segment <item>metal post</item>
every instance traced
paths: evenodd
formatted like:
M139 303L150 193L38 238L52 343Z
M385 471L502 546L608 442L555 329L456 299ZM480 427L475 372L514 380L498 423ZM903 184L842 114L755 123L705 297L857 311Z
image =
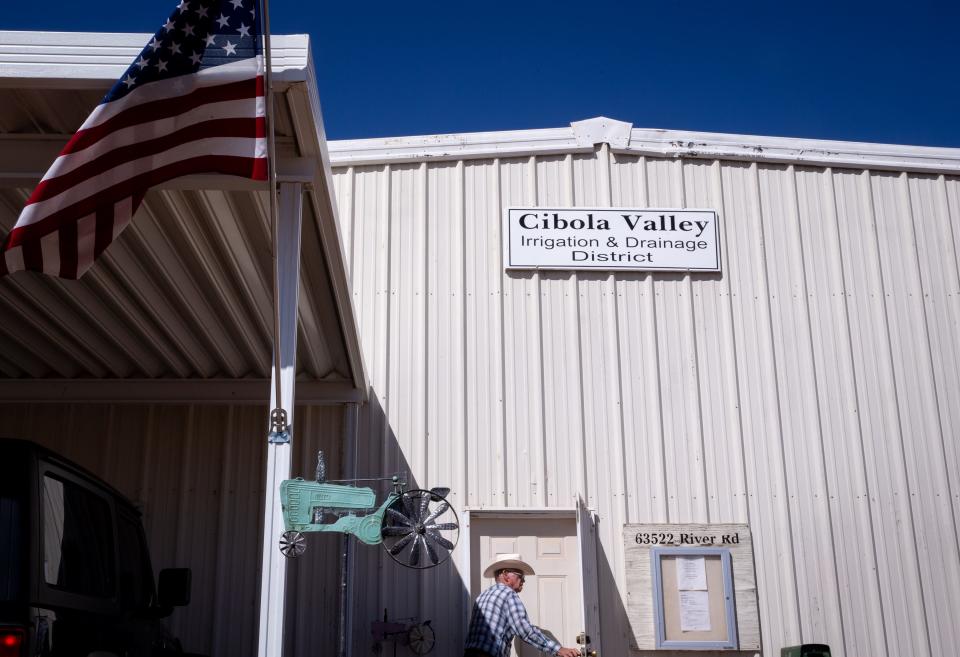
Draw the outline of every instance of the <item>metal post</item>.
M279 320L278 335L274 337L281 344L280 361L273 362L270 408L276 408L279 391L290 428L288 433L293 434L295 388L300 248L302 216L302 183L281 183L280 188L280 203L276 246ZM281 481L291 476L291 446L289 442L269 442L267 446L267 461L264 508L264 519L258 657L280 657L282 649L286 577L286 559L278 550L278 541L283 528L279 491Z
M341 568L341 576L339 596L338 657L346 657L351 651L353 608L353 600L351 584L355 543L350 536L345 534L342 538ZM344 432L344 443L343 447L345 466L344 478L356 478L357 442L358 429L357 431L359 406L356 402L345 405Z

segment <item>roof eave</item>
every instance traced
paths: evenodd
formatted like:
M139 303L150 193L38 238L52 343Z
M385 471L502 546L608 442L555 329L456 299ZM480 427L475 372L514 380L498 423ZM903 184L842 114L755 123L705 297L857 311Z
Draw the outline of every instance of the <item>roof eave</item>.
M601 117L596 117L560 128L331 141L329 147L332 164L336 167L437 160L452 160L591 152L599 143L609 143L614 153L662 157L715 159L813 166L955 174L960 173L960 149L777 137L741 135L643 128L633 128L630 124Z

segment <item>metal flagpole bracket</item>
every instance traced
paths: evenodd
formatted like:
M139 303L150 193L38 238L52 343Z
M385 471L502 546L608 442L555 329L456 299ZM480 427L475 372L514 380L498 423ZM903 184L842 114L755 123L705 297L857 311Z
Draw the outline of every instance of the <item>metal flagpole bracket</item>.
M290 427L288 423L286 410L282 408L276 408L271 411L270 420L271 429L268 435L268 443L273 444L286 444L290 443Z

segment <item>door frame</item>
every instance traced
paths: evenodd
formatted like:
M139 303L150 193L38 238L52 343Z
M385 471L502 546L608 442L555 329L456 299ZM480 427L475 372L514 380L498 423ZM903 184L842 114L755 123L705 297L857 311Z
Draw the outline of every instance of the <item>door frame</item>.
M471 609L473 604L472 594L470 589L472 580L471 523L474 518L493 519L497 518L512 519L520 518L539 519L569 519L573 521L577 532L579 553L578 558L581 564L581 579L582 577L582 564L584 556L579 542L585 538L580 536L580 526L578 522L578 506L559 507L463 507L463 516L459 540L459 544L464 546L461 555L459 564L461 576L464 584L465 596L464 604L466 609ZM468 613L462 628L463 636L467 635L470 619ZM585 600L588 593L586 582L581 582L581 594ZM583 507L592 514L596 515L595 510ZM594 533L594 554L597 548L595 544L597 537Z

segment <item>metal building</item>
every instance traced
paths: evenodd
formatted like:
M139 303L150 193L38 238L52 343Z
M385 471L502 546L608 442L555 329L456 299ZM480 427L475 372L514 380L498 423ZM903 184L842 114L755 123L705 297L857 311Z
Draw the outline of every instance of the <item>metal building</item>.
M955 616L960 604L960 349L960 150L645 130L601 117L550 130L325 142L308 42L305 37L274 38L281 88L280 143L288 184L306 186L301 253L297 414L292 471L307 474L319 446L331 454L332 470L362 476L404 471L418 487L448 486L463 529L452 560L425 572L402 569L377 548L354 546L341 590L342 543L321 535L285 578L284 655L330 654L343 638L347 654L374 653L369 623L383 616L430 619L438 637L434 655L458 655L482 567L491 554L519 551L545 568L526 593L531 613L566 645L586 629L601 656L653 655L632 615L638 597L625 526L747 526L753 545L743 594L756 602L743 654L775 655L787 644L828 643L836 656L949 656L960 642ZM272 654L257 643L265 536L265 396L269 383L269 276L263 191L218 178L153 190L133 225L78 285L24 275L0 281L0 415L3 431L47 443L101 474L142 505L156 566L190 565L195 573L194 604L171 620L192 651L221 655ZM146 35L52 35L0 32L0 230L11 226L31 184L142 44ZM720 273L506 270L502 258L502 210L517 207L710 208L719 215Z
M477 532L555 535L549 521L572 521L579 498L597 515L597 597L602 655L630 655L629 599L623 530L627 523L743 523L752 533L762 655L799 643L828 643L836 656L949 656L960 642L955 610L960 609L960 340L960 183L959 150L644 130L601 117L550 130L331 142L341 230L372 394L360 427L359 466L370 472L410 467L420 485L450 485L462 520L471 522L454 568L419 577L361 558L355 571L354 654L366 654L368 640L358 623L383 609L410 609L435 623L445 655L456 654L479 575ZM712 208L720 214L721 273L505 271L502 260L501 212L507 207ZM517 520L523 530L489 526L491 517ZM547 612L544 627L560 617Z

